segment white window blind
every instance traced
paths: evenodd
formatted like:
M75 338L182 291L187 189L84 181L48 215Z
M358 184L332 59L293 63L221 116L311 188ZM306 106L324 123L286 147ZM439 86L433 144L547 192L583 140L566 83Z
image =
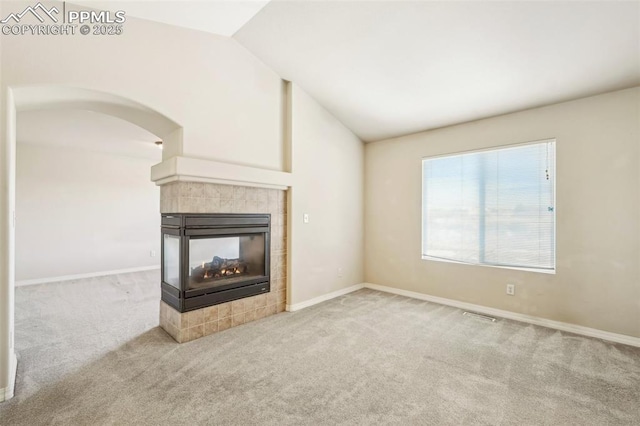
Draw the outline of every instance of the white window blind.
M547 140L534 143L490 150L423 159L423 259L446 260L477 264L535 269L551 271L555 270L555 140Z

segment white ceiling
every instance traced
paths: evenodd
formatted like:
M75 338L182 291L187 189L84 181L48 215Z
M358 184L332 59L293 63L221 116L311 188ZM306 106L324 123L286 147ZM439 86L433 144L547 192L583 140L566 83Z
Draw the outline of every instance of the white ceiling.
M22 111L17 114L17 142L53 147L80 149L97 152L143 158L161 161L162 151L154 144L158 137L139 127L122 119L100 113L80 110L36 110L32 111Z
M127 15L227 36L231 35L284 78L298 84L365 141L377 140L578 98L640 84L640 1L441 1L365 0L359 1L299 0L247 1L243 0L201 1L109 0L80 0L72 2L100 9L125 10Z
M111 0L107 1L95 0L72 0L73 4L100 10L108 10L113 11L122 10L126 11L126 16L139 18L212 33L225 36L231 36L247 22L267 4L270 0L202 0L198 1L190 0L175 1L167 0Z
M640 84L640 2L589 2L513 1L509 2L359 1L280 1L274 0L233 36L284 78L298 84L365 141L372 141L577 98Z

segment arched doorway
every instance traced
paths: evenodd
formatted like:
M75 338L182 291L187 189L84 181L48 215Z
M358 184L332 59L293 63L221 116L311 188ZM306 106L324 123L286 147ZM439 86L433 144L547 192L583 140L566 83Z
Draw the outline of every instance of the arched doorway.
M92 111L116 117L130 122L152 133L162 140L164 146L163 159L169 158L180 153L182 148L182 129L179 124L160 113L138 102L116 95L89 89L57 86L8 87L2 117L6 130L0 136L0 326L0 402L12 398L14 391L14 383L17 364L14 347L15 285L15 197L16 185L15 181L16 159L16 116L19 111L25 111L45 109L68 109Z

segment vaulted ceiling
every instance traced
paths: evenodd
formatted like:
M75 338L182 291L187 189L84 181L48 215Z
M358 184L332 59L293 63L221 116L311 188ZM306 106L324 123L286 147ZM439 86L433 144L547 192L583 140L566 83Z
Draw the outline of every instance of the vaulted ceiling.
M269 2L268 0L121 0L73 0L69 3L93 9L117 11L124 10L127 16L208 32L224 36L231 36L245 24Z
M372 141L549 104L640 84L640 2L461 1L315 1L309 2L273 1L233 36L284 78L297 83L365 141Z
M124 8L129 15L233 37L284 78L293 81L315 98L363 140L373 141L578 98L640 84L640 2L636 1L335 1L276 0L269 1L154 1L82 2L100 8Z

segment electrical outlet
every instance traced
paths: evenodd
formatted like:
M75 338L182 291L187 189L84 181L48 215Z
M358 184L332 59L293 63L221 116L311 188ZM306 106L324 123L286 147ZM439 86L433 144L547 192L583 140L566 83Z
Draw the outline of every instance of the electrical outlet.
M515 295L515 284L507 284L506 289L506 294L511 296Z
M155 250L151 250L150 253L150 257L156 257L156 252Z
M337 268L337 274L338 278L342 278L343 276L343 270L340 266L340 268Z
M303 223L309 223L309 214L305 213L304 215L303 213Z

